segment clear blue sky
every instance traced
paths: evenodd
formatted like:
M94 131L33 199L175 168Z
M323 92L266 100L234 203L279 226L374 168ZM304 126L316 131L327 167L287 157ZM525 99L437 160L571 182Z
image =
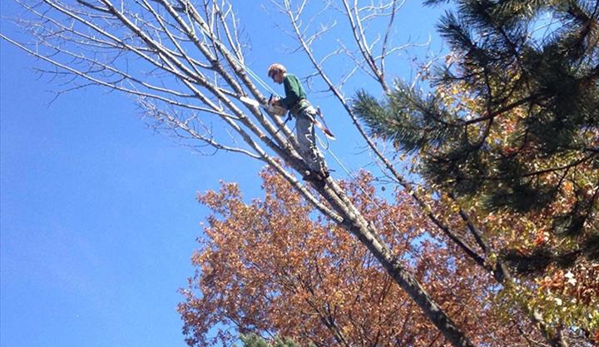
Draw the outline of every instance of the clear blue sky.
M190 259L207 212L195 200L196 192L219 188L219 180L240 182L248 197L260 196L257 175L260 165L237 155L221 154L211 157L200 156L147 128L137 115L132 102L126 96L94 88L72 92L53 101L52 91L63 87L45 77L40 78L32 69L48 67L2 40L0 44L1 185L0 248L1 261L0 346L5 347L184 347L180 318L174 308L181 299L176 289L186 286L187 278L193 275ZM252 57L255 71L262 73L272 60L309 66L296 56L290 57L282 50L260 50L259 41L266 39L284 45L286 38L272 35L276 32L259 7L246 0L240 1L243 5L241 16L247 34L253 41ZM404 35L428 36L435 20L412 4L400 19ZM9 0L1 2L2 33L18 38L13 26L4 18L15 16L15 5ZM349 138L335 148L346 157L360 151ZM338 137L343 137L340 124L329 120Z

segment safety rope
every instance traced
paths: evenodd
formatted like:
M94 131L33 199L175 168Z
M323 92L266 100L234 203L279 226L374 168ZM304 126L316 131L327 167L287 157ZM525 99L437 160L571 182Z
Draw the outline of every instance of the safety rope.
M266 90L272 94L276 96L276 92L267 84L253 71L239 59L238 59L236 55L227 49L228 55L233 61L235 63L241 67L245 71L261 86ZM191 22L200 30L205 39L211 37L211 33L207 32L205 28L203 28L202 24L195 20L190 17ZM188 15L189 17L189 12Z
M271 94L273 95L277 95L276 91L275 91L262 79L254 72L248 67L242 63L236 58L234 58L239 65L261 86Z

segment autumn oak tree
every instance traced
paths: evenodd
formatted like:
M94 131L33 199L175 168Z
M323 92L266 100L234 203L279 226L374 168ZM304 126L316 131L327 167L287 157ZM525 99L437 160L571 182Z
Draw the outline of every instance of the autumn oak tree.
M199 196L199 201L212 210L193 261L200 271L184 292L187 300L179 306L190 346L228 345L235 340L238 332L251 332L267 337L273 334L292 337L299 345L333 346L443 346L447 343L406 294L396 286L370 253L362 247L342 228L326 219L305 217L315 214L314 207L309 204L278 175L271 170L262 173L264 198L246 203L236 183L224 184L219 192L210 191ZM354 180L341 183L348 196L381 231L380 236L392 247L395 256L405 261L409 270L434 298L444 303L443 307L469 335L474 344L483 346L528 346L528 342L543 339L520 312L506 320L491 299L494 295L495 282L479 267L455 249L421 212L410 196L402 191L397 191L391 202L377 197L373 176L363 173ZM218 334L210 333L218 325L229 326Z

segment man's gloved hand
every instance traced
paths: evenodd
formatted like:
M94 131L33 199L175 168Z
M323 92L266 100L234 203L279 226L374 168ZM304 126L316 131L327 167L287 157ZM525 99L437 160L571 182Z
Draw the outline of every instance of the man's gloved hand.
M280 106L279 105L279 99L280 98L271 96L271 97L268 102L268 106L267 111L271 114L273 114L277 116L283 116L286 112L287 111L284 107Z

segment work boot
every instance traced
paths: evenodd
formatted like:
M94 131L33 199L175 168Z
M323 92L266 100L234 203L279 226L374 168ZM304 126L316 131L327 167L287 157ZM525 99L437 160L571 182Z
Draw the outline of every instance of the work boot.
M319 187L323 187L325 183L324 179L329 176L323 177L323 174L315 171L309 170L311 171L306 171L306 173L303 177L304 181L311 182L314 186Z

